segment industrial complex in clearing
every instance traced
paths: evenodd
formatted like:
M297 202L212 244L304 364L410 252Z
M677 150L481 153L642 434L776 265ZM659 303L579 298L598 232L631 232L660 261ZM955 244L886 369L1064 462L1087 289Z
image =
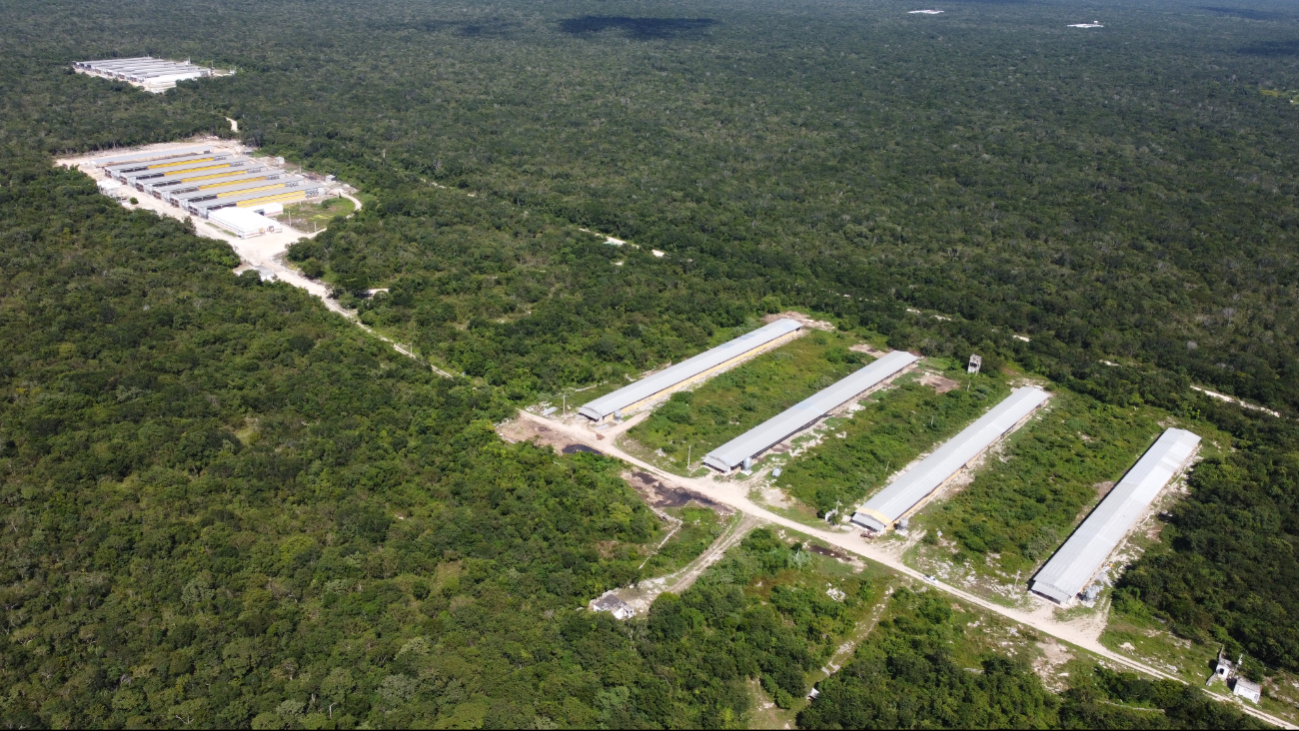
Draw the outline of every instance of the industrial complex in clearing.
M161 93L176 86L178 81L234 74L233 71L219 71L215 69L193 65L188 60L180 62L144 56L138 57L75 62L72 67L76 72L114 80L124 81L154 93Z
M1033 578L1032 592L1064 605L1078 597L1164 487L1189 463L1201 438L1183 429L1168 429ZM855 511L851 522L877 535L902 524L942 487L1001 438L1024 422L1051 397L1050 393L1032 386L1015 389L1009 396L910 469L906 470ZM916 355L895 350L705 455L704 464L725 474L739 467L750 469L754 458L892 378L920 360ZM648 408L677 392L798 336L801 324L783 318L583 405L578 413L596 424Z
M1091 513L1035 576L1031 587L1032 591L1057 603L1066 604L1079 595L1166 485L1182 471L1195 453L1201 438L1190 431L1174 428L1166 431Z
M209 142L185 146L148 149L90 159L83 167L101 172L103 178L97 183L102 193L119 199L139 193L168 203L185 213L201 217L242 238L279 230L279 225L267 217L282 213L283 205L323 197L327 191L327 184L310 175L290 173L283 168L283 158L252 158Z

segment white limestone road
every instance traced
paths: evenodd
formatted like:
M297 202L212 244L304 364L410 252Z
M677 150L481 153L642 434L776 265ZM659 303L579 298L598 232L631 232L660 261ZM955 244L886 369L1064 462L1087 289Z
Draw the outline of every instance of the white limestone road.
M1185 682L1176 676L1110 650L1099 642L1099 630L1087 622L1073 623L1061 622L1054 617L1054 608L1044 604L1037 610L1031 612L1002 606L948 584L929 578L902 562L900 557L860 537L858 531L829 530L814 528L771 512L753 503L747 496L748 487L741 483L705 478L688 478L669 473L624 452L608 440L597 439L591 429L520 411L519 417L543 425L608 456L619 459L654 475L666 485L696 491L747 514L815 538L881 564L987 611L995 613L1118 664L1150 676ZM1288 722L1256 709L1239 704L1241 711L1282 728L1299 728ZM1226 701L1222 697L1209 693L1212 698Z

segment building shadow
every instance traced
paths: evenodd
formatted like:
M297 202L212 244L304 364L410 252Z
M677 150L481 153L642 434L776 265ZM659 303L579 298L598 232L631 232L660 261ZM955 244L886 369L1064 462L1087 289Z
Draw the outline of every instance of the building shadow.
M1275 41L1263 42L1238 49L1237 53L1245 55L1278 58L1291 57L1299 57L1299 40L1289 40L1285 41Z
M574 35L584 35L598 33L607 30L621 30L626 37L639 40L675 38L681 36L697 36L707 29L717 24L717 20L706 18L654 18L614 16L582 16L561 21L559 27L562 32Z
M1198 9L1217 14L1255 20L1278 20L1291 19L1292 15L1274 11L1264 11L1245 8L1236 8L1212 6L1198 6Z

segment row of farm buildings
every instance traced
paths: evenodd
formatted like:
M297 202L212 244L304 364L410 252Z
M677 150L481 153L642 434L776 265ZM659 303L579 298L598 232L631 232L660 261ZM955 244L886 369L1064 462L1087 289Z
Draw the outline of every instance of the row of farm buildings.
M180 62L144 56L136 57L75 62L72 67L76 72L129 83L154 93L161 93L176 86L179 81L211 77L225 74L214 69L191 64L188 60Z
M1164 433L1033 578L1031 591L1060 605L1095 595L1091 584L1116 549L1160 493L1191 461L1201 439L1189 431L1171 428ZM1051 396L1039 387L1020 387L949 441L937 446L928 456L898 475L857 509L850 521L874 536L902 526L945 486L1001 439L1027 421ZM910 353L893 351L707 454L702 463L722 474L751 470L756 459L787 439L819 423L824 417L876 390L912 367L920 358ZM804 326L793 320L783 318L583 405L577 413L596 424L622 419L664 401L673 394L797 337Z
M324 196L326 183L284 170L282 158L252 158L208 143L188 146L129 153L94 159L88 165L100 170L104 178L99 185L106 194L121 197L131 191L152 196L186 212L207 219L216 210L235 208L274 215L286 204Z

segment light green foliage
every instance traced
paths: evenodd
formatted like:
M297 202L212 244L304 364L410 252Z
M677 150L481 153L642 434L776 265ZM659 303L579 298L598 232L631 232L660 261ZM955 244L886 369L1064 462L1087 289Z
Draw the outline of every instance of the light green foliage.
M811 330L808 334L713 378L695 390L678 392L657 408L646 420L629 431L627 436L648 450L660 450L674 460L680 470L684 463L689 445L694 459L700 459L710 450L741 434L863 366L870 358L847 350L853 340L842 334Z
M969 486L927 514L922 523L930 530L942 530L945 537L955 537L962 548L973 554L1000 553L994 568L1005 574L1028 572L1048 558L1098 500L1101 492L1119 480L1163 430L1156 413L1148 409L1120 408L1064 391L1054 396L1047 409L1011 438L1000 459L988 460ZM970 564L987 567L982 555Z
M1097 665L1076 664L1071 686L1059 697L1048 691L1031 668L1028 657L1004 654L991 648L971 630L971 614L940 593L901 588L890 597L887 615L856 653L851 663L818 686L822 694L797 716L800 729L981 728L1084 728L1107 729L1148 728L1267 728L1262 723L1208 697L1201 689L1171 680L1149 681L1128 673L1119 674Z
M920 385L911 377L904 378L896 386L876 394L861 404L862 408L833 430L847 435L842 439L830 436L804 454L792 460L776 483L802 502L815 508L820 516L836 508L852 510L858 502L880 489L887 478L923 453L931 451L995 405L1010 392L1007 384L994 374L973 379L966 388L965 378L952 371L952 378L961 378L962 387L940 395L932 388Z

